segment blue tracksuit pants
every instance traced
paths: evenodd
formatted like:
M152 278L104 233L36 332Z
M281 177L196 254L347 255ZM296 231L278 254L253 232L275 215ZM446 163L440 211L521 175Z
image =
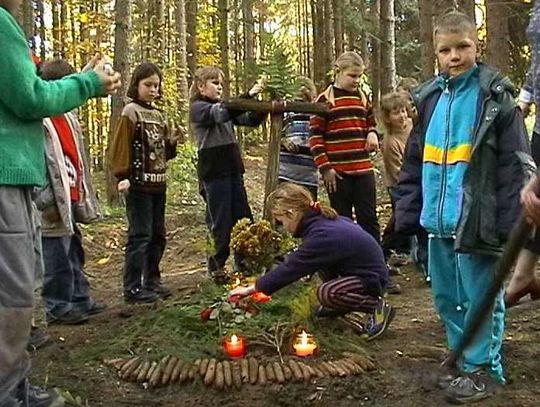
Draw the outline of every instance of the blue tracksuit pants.
M498 257L474 254L457 253L454 249L454 240L450 238L429 237L429 269L431 273L433 297L436 309L445 325L449 349L456 347L471 316L480 299L484 295L486 288L492 281ZM504 316L505 312L502 289L496 299L495 307L485 321L472 344L466 348L458 365L464 372L473 372L482 368L492 375L497 380L504 383L503 369L501 361L501 348L504 330Z

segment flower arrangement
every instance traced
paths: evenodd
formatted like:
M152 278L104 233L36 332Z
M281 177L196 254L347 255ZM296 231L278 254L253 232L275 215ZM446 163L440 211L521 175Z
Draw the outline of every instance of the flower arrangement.
M252 274L258 274L266 272L275 262L278 257L286 253L294 248L295 244L294 240L285 236L274 230L269 222L265 220L261 220L257 222L253 222L249 219L245 218L237 222L232 231L230 249L243 256L245 262Z

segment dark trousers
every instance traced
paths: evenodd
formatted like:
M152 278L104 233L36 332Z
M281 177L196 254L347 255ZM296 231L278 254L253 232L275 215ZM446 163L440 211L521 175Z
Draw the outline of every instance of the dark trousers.
M382 246L385 259L389 259L392 250L399 252L409 252L411 248L411 237L395 231L395 188L388 188L388 192L390 197L392 211L391 216L383 232L381 246Z
M90 296L90 288L89 283L83 271L85 256L82 244L82 235L74 223L74 234L69 236L53 237L42 237L42 248L44 267L44 274L42 295L47 313L55 317L60 317L73 309L85 313L92 307L93 303Z
M161 279L159 264L166 245L165 214L166 192L154 193L130 190L126 198L126 208L129 225L126 249L124 276L124 291L129 291L142 286L151 289L160 283Z
M538 168L540 165L540 134L533 132L531 143L531 150L532 156ZM537 228L534 238L526 244L526 248L536 254L540 254L540 232Z
M365 285L360 277L349 276L334 279L324 283L318 288L317 295L320 303L325 307L340 311L350 312L357 311L368 313L373 313L379 301L379 296L374 293L368 292Z
M369 173L358 176L353 176L341 175L343 179L337 178L337 190L329 195L331 206L341 215L353 219L353 207L356 221L363 229L374 237L380 243L380 230L376 212L376 190L375 177L373 173Z
M253 219L247 198L242 175L239 174L221 178L214 179L202 182L203 189L202 194L207 205L206 212L206 219L209 230L213 239L214 247L213 253L209 255L208 262L208 270L213 271L218 270L223 268L230 253L230 247L229 249L232 228L239 219L246 218ZM238 264L241 260L239 256L235 256L235 264Z

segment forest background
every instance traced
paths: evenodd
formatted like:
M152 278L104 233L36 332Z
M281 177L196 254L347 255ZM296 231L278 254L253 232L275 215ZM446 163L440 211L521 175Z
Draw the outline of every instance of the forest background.
M225 74L225 97L244 93L257 79L264 78L266 85L266 98L290 97L296 77L305 76L312 78L320 90L331 81L331 69L334 58L345 50L356 50L364 57L368 69L366 79L372 90L373 104L377 107L380 95L392 90L402 77L413 77L420 81L429 78L436 70L431 32L437 17L452 8L456 8L475 18L480 34L483 59L510 76L518 86L525 77L529 55L525 33L532 2L524 0L212 0L25 0L17 14L34 52L43 60L56 57L65 58L76 67L82 67L92 54L98 51L114 60L115 69L122 73L124 87L115 98L95 100L80 109L80 117L87 134L86 149L92 161L92 170L96 172L106 170L106 153L116 121L125 102L124 96L130 73L137 64L146 60L154 62L163 69L165 77L161 105L174 127L183 129L184 140L173 172L181 179L194 172L195 150L187 129L186 118L192 74L197 67L211 64L220 66ZM267 126L259 130L240 134L241 143L264 145L268 138ZM118 202L114 180L106 175L106 195L109 203Z

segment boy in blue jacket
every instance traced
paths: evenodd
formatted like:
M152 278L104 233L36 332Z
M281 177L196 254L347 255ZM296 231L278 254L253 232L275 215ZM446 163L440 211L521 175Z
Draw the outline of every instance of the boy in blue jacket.
M522 113L513 100L511 82L492 68L477 62L479 54L477 33L474 23L464 14L452 12L442 16L434 31L434 46L441 74L417 88L413 94L419 113L418 121L408 141L398 187L396 230L415 232L422 226L429 234L429 263L435 307L445 325L449 348L456 347L480 297L493 279L495 267L504 240L519 212L519 193L534 165L531 160ZM487 318L475 341L465 349L456 369L438 383L445 389L447 401L460 404L472 402L489 396L493 389L492 384L505 384L500 353L504 328L504 304L502 290L495 302L491 317Z

